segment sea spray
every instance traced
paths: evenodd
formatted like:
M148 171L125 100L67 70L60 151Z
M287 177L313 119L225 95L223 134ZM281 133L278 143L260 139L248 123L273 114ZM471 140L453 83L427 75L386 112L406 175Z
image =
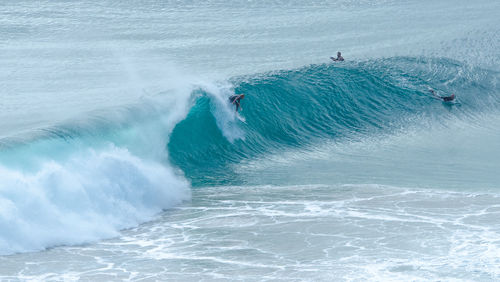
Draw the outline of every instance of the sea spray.
M241 122L236 116L234 105L231 105L228 98L232 95L235 95L234 90L231 85L226 83L221 85L206 85L202 88L210 98L210 110L215 119L217 125L221 132L228 141L232 143L238 139L244 139L244 132L241 127Z

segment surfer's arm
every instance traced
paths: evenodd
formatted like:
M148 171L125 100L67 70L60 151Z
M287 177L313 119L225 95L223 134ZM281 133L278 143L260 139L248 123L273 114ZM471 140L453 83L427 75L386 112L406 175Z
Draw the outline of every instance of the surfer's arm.
M442 97L438 96L433 89L429 89L429 90L433 95L434 96L437 98L442 99Z

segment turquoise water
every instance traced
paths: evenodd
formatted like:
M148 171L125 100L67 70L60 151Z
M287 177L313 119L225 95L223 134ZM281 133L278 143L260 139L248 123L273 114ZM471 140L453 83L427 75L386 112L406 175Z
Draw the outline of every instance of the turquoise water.
M182 169L195 185L241 183L246 181L248 172L236 175L231 166L246 160L259 159L277 155L286 151L303 149L314 150L324 146L325 142L339 144L364 142L401 134L406 131L420 130L437 126L452 127L455 122L470 122L470 127L481 126L476 119L498 108L498 87L495 82L498 76L497 72L479 69L461 70L463 66L457 62L443 59L436 60L420 58L397 57L359 63L330 64L314 65L297 69L263 74L256 77L233 78L234 93L244 93L250 97L245 103L243 113L247 122L224 121L218 108L219 101L205 91L195 92L198 99L186 118L177 125L171 134L168 149L172 162ZM456 104L444 104L432 98L427 89L440 87L441 93L454 93L460 88L461 95ZM458 70L464 71L463 77L469 77L481 74L476 80L455 78ZM440 85L442 80L448 81L456 79L445 86ZM458 139L449 141L458 144L464 140ZM267 184L254 180L251 184ZM439 79L435 75L436 71L440 73ZM206 180L206 175L215 176ZM476 92L479 87L483 90Z
M499 248L500 118L498 50L500 39L498 20L499 4L492 1L377 1L145 1L140 4L130 1L6 1L0 4L0 65L0 233L0 279L5 280L287 280L325 281L338 280L498 280ZM237 118L227 98L236 93L247 94L242 102L244 122ZM433 88L441 95L457 94L457 102L449 104L434 99L427 89ZM328 58L341 49L346 62L333 63Z

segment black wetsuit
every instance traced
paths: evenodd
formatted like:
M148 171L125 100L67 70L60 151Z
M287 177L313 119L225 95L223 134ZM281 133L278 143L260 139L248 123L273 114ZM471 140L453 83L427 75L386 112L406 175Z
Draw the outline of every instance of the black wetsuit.
M237 112L240 106L241 95L240 97L240 95L233 95L229 97L229 100L231 103L236 105L236 110Z
M435 92L434 90L430 89L430 91L435 97L444 101L445 102L449 102L454 100L455 99L455 95L453 94L450 96L438 96Z
M447 97L441 97L442 100L446 102L453 101L455 98L455 96L449 96Z

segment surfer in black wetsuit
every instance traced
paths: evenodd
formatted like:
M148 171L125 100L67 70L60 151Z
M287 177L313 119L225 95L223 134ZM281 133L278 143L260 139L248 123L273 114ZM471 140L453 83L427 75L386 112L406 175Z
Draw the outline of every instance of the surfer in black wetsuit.
M455 94L453 94L450 96L441 96L437 95L433 89L429 89L429 90L433 95L435 97L438 99L440 99L444 101L445 102L450 102L454 100L455 98Z
M240 104L241 100L246 96L244 94L241 94L237 95L233 95L229 97L229 100L231 103L236 105L236 113L241 106Z
M344 61L344 59L341 55L341 54L340 50L338 53L337 51L337 58L331 57L330 58L334 61Z

